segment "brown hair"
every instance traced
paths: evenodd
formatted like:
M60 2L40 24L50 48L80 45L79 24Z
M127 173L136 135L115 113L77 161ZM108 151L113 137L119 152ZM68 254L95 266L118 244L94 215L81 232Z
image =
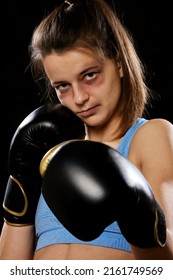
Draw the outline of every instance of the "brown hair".
M113 59L117 56L122 65L123 72L121 106L122 121L120 134L123 135L126 130L133 124L137 117L141 117L144 111L149 95L149 90L145 82L144 67L134 47L134 43L130 33L127 30L120 20L115 11L103 0L77 0L75 1L66 1L58 7L53 10L48 16L44 18L34 31L29 49L31 56L31 70L36 80L39 81L44 80L49 88L50 87L49 82L45 74L42 63L42 58L47 55L53 52L59 53L78 47L87 48L91 50L99 57L105 57ZM45 96L51 98L50 90L48 90Z

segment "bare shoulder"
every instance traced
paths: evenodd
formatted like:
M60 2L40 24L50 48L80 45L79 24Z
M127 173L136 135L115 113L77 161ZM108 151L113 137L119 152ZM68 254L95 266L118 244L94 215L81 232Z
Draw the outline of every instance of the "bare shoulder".
M168 134L173 132L173 124L169 121L165 119L161 119L157 118L159 119L154 119L148 120L148 122L139 129L139 134L146 133L151 133L151 132L157 135L162 135L162 134L166 136L167 132Z
M134 138L134 142L136 142L136 144L141 144L148 143L152 144L153 143L155 145L164 144L165 140L167 143L167 144L172 143L173 145L173 125L170 121L163 119L151 119L140 128L137 132Z
M130 157L134 160L132 161L138 162L138 165L141 165L141 161L142 163L146 158L151 160L152 161L157 158L157 160L165 158L173 158L173 127L172 123L167 120L163 119L151 119L141 127L138 130L135 135L132 141L130 151Z

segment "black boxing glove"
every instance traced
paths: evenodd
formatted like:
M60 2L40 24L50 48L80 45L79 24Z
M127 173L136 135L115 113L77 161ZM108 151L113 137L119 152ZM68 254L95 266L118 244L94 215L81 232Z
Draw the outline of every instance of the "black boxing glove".
M124 236L129 243L142 248L147 248L160 246L164 246L166 241L166 226L164 214L155 199L150 186L140 171L127 159L114 149L104 144L90 141L68 141L47 153L41 162L42 165L45 161L49 164L44 170L42 189L43 195L48 205L55 215L60 221L73 235L82 240L87 241L95 239L103 232L104 228L116 220Z
M4 212L4 220L8 223L14 226L20 226L32 224L34 223L35 213L38 200L40 193L42 179L39 170L40 161L45 153L53 146L58 143L71 139L84 137L84 127L82 121L67 108L60 104L47 104L38 108L28 115L18 127L12 139L9 150L8 165L9 177L6 189L3 204Z

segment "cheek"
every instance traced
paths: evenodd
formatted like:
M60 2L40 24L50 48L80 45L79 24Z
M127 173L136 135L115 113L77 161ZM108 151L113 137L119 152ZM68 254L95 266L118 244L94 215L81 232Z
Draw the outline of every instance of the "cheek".
M83 90L87 92L92 96L100 96L101 98L102 93L105 94L105 91L107 87L105 77L104 79L103 75L100 75L93 83L89 84L83 84Z
M58 91L56 91L56 94L58 99L61 104L69 108L70 109L71 108L72 100L72 99L69 94L62 94Z
M117 93L121 92L122 82L121 83L122 78L120 76L118 71L117 71L114 76L111 77L109 83L110 86L112 90L113 90Z
M61 104L65 105L64 102L64 100L62 99L64 99L62 94L58 91L56 89L56 95Z
M115 106L115 105L118 101L120 99L122 87L121 89L121 80L120 78L116 78L114 79L110 79L109 83L108 81L106 88L105 86L105 98L107 99L107 103L111 104Z
M60 102L61 98L59 91L58 92L55 88L55 92L57 97Z
M94 85L94 86L99 87L103 85L105 81L105 79L103 75L99 75L99 77L95 80Z

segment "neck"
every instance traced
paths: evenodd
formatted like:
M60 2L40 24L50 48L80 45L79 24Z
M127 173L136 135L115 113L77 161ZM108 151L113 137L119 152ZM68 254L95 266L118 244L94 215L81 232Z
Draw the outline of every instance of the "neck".
M86 135L85 140L89 140L94 141L101 142L110 146L114 148L116 148L119 144L122 138L120 135L119 124L115 123L113 125L100 127L86 127Z

